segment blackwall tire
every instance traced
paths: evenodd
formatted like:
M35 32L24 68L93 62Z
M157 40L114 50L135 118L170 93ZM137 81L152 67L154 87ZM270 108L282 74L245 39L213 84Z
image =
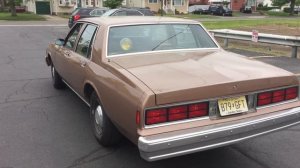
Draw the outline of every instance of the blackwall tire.
M65 84L63 82L61 77L58 73L53 65L51 67L51 74L54 88L57 89L61 89L65 88Z

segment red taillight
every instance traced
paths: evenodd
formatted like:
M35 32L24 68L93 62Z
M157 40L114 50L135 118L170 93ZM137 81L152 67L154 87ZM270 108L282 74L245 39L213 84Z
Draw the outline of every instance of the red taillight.
M270 104L272 101L272 92L266 92L262 93L259 93L258 96L257 106L260 106Z
M280 102L287 100L289 100L294 99L298 97L298 87L294 87L290 88L284 89L272 91L267 92L259 93L257 99L257 106L261 106L270 104Z
M74 21L76 21L80 19L80 15L74 15L73 17Z
M208 115L208 104L206 101L205 103L201 103L193 104L189 105L189 118L199 117L203 116Z
M160 109L156 109L147 111L146 114L146 124L148 125L160 123L168 121L167 120L167 109L162 108Z
M172 107L168 109L168 120L171 121L186 119L187 117L187 106L185 105L182 106Z
M284 101L285 97L285 90L276 90L278 91L274 91L272 97L272 103L274 103Z
M151 110L147 110L146 113L145 121L146 125L158 124L159 123L168 122L187 119L192 118L206 116L208 115L208 102L201 102L203 103L198 103L186 105L163 108Z
M298 87L292 87L294 88L290 88L286 89L286 93L285 98L287 100L296 99L294 98L298 97Z

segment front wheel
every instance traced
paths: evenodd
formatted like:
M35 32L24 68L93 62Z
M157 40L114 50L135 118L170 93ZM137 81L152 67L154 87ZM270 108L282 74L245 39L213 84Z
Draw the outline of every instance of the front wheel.
M96 138L101 145L106 146L111 146L115 145L120 141L122 136L121 135L117 129L113 124L106 114L101 103L100 102L96 92L93 92L91 96L90 103L90 115L93 131Z
M57 89L62 89L66 86L65 85L63 82L61 77L58 73L53 65L51 67L51 74L54 88Z

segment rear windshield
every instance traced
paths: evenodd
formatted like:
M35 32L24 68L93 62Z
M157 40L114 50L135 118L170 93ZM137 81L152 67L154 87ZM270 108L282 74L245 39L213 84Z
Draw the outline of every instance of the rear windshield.
M153 51L165 50L186 49L211 48L217 48L216 44L201 26L197 24L156 24L154 25L143 25L121 26L111 27L109 31L108 42L108 56L121 54L142 52Z

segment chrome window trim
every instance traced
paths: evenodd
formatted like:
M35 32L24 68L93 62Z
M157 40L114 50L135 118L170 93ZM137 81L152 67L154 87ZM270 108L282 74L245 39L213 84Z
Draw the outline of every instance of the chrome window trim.
M75 53L81 56L81 58L84 58L90 61L92 60L92 54L93 50L92 49L94 44L95 38L97 35L99 29L99 25L92 23L86 22L82 22L84 25L84 30L81 31L83 32L81 32L78 40L80 39L83 33L84 32L88 25L92 25L96 27L96 30L94 34L93 39L90 44L91 50L90 56L89 58L85 57L80 54L76 52L78 45L78 41L76 44L74 51Z
M80 23L86 24L83 26L85 26L84 29L88 26L86 25L92 25L96 26L96 32L95 32L93 40L91 44L91 49L92 49L97 35L100 28L101 27L97 24L89 22L80 21L75 24ZM77 54L81 56L81 58L84 58L88 60L89 61L91 61L93 56L93 50L91 50L91 53L90 58L85 57L77 53ZM78 43L76 43L76 47L75 47L74 51L76 54L76 51ZM83 30L80 35L80 38L82 34L84 30Z
M156 106L154 107L148 107L143 110L142 127L147 129L151 128L155 128L159 127L185 123L203 120L214 119L222 119L237 116L235 115L223 116L224 117L216 116L210 116L210 106L209 109L208 116L198 117L199 118L185 119L176 121L172 121L168 122L155 124L151 125L146 125L145 121L146 115L146 111L152 109L164 108L178 106L182 105L186 105L204 102L208 102L210 105L210 102L215 101L217 102L220 99L234 97L243 96L247 96L253 94L254 96L254 111L249 110L249 111L242 113L236 114L241 115L256 112L257 110L285 104L294 102L299 101L299 95L298 93L298 98L269 105L258 107L256 106L257 94L263 92L271 91L289 88L294 87L298 87L298 92L300 92L299 90L299 86L297 85L290 85L292 86L287 86L270 89L268 89L257 91L249 92L245 94L238 94L226 96L222 96L213 98L206 99L199 101L199 100L176 103L169 104Z
M130 26L145 25L155 25L155 23L131 23L110 25L107 27L106 42L106 47L105 45L106 51L105 56L108 60L110 58L123 56L132 55L151 53L177 51L185 51L210 50L216 50L221 49L220 45L218 43L215 39L205 28L201 23L189 22L184 22L180 21L176 22L171 22L165 21L167 22L159 23L160 24L183 24L196 25L200 25L200 26L207 34L212 40L216 46L215 48L197 48L181 49L163 50L154 51L138 52L131 53L121 54L108 55L108 49L109 33L111 28L114 27Z

